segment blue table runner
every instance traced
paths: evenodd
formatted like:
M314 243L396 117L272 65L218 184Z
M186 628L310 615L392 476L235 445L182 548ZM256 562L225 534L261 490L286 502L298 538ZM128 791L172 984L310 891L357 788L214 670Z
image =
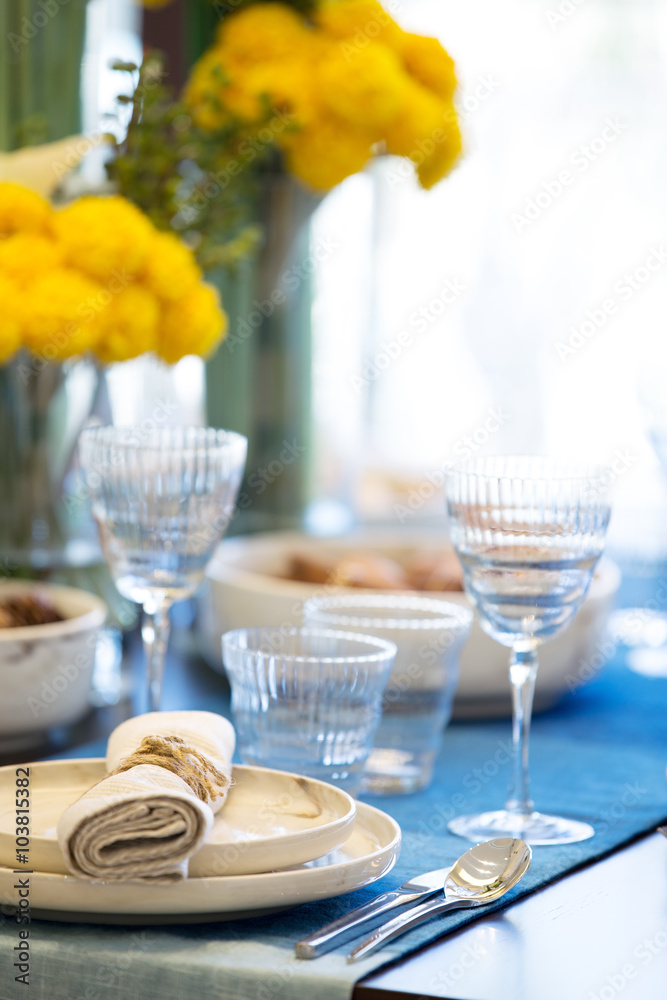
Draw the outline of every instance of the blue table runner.
M13 981L11 952L18 940L15 920L2 916L0 931L0 999L44 1000L179 1000L190 996L206 1000L349 1000L357 980L383 965L476 918L480 911L453 911L417 928L359 964L347 966L344 947L311 963L294 959L293 942L385 889L393 888L419 872L447 865L466 849L466 842L447 833L446 822L454 814L500 807L504 801L509 777L510 723L505 720L451 725L446 732L431 788L415 795L367 799L397 818L403 830L403 849L395 869L376 885L335 899L305 905L277 915L229 923L165 927L127 928L35 921L32 925L30 990ZM667 818L667 680L643 678L628 671L619 658L593 683L572 693L556 708L534 719L531 752L533 791L537 809L570 815L592 823L597 833L590 841L562 847L534 848L534 861L526 877L505 899L481 912L500 908L590 860L600 857ZM101 755L102 747L83 747L71 756ZM220 704L188 707L226 708L222 694Z

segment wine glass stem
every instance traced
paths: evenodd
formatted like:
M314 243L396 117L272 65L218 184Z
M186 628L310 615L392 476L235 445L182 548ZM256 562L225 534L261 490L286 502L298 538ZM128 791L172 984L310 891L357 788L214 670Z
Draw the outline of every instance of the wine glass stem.
M145 606L142 627L142 636L147 664L148 676L148 699L149 711L158 711L160 708L164 667L170 631L169 603L161 603L150 607Z
M535 650L521 652L513 650L510 662L509 675L512 689L513 709L513 743L512 776L506 808L507 811L521 816L529 815L533 812L534 804L530 796L529 763L529 739L535 681L538 667L537 654Z

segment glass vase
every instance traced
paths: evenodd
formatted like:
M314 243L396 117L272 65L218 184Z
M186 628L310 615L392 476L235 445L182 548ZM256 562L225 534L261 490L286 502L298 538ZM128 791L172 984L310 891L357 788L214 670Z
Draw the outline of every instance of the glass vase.
M46 363L21 351L14 359L0 367L0 549L2 575L33 575L68 567L87 565L99 559L97 546L88 530L88 513L84 495L64 490L78 434L91 412L98 392L99 374L90 362Z
M301 527L310 492L311 356L311 317L313 261L310 244L310 219L320 200L287 176L273 173L262 176L256 218L264 235L262 247L255 257L216 277L230 321L228 336L206 367L207 419L210 426L235 430L249 438L249 449L245 478L238 496L238 510L228 533Z

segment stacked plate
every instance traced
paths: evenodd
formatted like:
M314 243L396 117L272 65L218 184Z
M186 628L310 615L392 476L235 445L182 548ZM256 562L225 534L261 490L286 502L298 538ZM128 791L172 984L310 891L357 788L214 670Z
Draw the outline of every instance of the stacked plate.
M255 916L307 902L343 894L375 882L392 868L399 854L401 836L398 824L381 810L351 799L345 792L318 780L274 770L244 766L234 767L232 790L204 846L190 860L188 880L170 885L150 885L139 882L93 883L68 875L55 834L60 814L105 774L104 758L39 762L30 766L30 841L26 863L17 863L15 795L16 766L0 768L0 867L0 894L7 902L14 897L18 869L29 869L31 914L46 919L109 923L181 923Z

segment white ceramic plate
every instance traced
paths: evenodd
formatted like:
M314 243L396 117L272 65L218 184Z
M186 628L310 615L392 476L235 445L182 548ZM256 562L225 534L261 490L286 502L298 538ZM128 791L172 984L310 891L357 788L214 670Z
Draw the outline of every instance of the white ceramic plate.
M401 836L400 827L390 816L359 801L352 833L341 848L313 862L285 870L260 874L214 877L189 878L180 883L167 885L146 885L140 882L95 884L69 876L34 871L29 875L31 916L52 920L116 924L178 924L243 918L286 909L299 904L341 895L371 884L390 871L399 855ZM18 876L10 869L0 867L0 897L9 907L16 898L15 882Z
M338 848L346 841L354 825L356 805L349 795L332 785L311 778L259 767L235 766L233 770L234 784L206 842L190 862L189 871L192 877L242 875L269 871L310 861ZM56 837L56 827L62 812L105 774L104 758L53 761L30 764L30 867L37 871L68 874ZM16 766L0 768L0 864L12 867L16 859L15 803Z

